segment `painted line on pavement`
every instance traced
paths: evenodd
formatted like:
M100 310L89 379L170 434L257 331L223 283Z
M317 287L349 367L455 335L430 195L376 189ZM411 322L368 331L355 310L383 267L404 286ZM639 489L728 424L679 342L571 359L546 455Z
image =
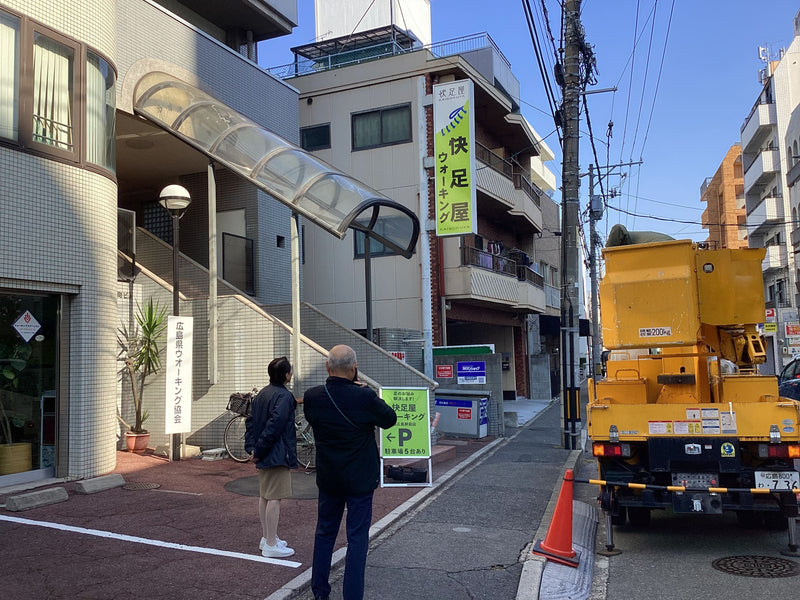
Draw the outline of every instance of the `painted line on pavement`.
M153 490L148 490L153 492L170 493L189 495L202 496L203 494L202 493L198 493L182 491L175 490L159 489L151 489Z
M30 525L105 538L149 545L159 547L186 551L247 560L255 562L266 563L295 568L302 566L299 562L215 549L155 540L105 531L72 526L56 523L46 522L4 515L0 515L0 521L4 521L26 525Z

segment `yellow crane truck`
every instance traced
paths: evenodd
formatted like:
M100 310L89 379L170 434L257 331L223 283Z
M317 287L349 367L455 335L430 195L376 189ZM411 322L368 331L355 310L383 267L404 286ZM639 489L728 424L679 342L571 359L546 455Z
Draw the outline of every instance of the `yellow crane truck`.
M778 527L789 525L789 552L798 552L794 522L797 516L800 481L800 402L779 396L776 376L759 374L757 366L766 360L764 341L757 327L766 317L761 268L765 249L709 249L690 240L669 240L604 248L605 272L599 290L605 360L603 377L589 381L588 433L599 468L600 501L606 517L609 551L613 551L612 524L648 525L652 509L671 509L676 513L718 514L734 510L742 523Z

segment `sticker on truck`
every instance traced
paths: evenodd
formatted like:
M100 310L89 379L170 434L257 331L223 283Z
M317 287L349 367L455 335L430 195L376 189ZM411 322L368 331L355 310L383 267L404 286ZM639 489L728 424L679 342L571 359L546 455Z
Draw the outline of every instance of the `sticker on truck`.
M664 434L673 434L673 423L670 421L648 421L648 430L649 434L653 435Z
M687 421L674 421L674 432L678 435L687 435L702 434L702 428L701 421L697 420Z
M647 327L643 328L639 328L639 338L664 337L672 336L671 327Z

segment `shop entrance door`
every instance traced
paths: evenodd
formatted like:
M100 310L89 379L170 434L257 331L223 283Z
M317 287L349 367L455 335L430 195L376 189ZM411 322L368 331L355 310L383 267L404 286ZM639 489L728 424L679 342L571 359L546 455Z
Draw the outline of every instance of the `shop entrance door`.
M57 384L58 342L58 296L0 292L0 487L53 476L55 471L58 404Z

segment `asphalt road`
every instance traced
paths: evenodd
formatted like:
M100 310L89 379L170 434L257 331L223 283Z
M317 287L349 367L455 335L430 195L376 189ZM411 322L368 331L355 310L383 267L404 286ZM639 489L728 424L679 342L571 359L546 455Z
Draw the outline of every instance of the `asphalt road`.
M739 525L734 514L714 515L676 515L668 511L653 511L651 525L640 530L629 525L614 528L614 544L621 554L609 557L596 555L591 600L615 600L637 598L668 600L702 599L707 600L729 600L737 598L796 598L800 589L800 557L781 556L780 552L788 549L788 531L769 531L762 529L747 529ZM577 478L596 477L595 461L585 453L579 463ZM599 510L600 518L597 535L597 552L605 549L606 533L603 515ZM588 501L598 492L585 485L576 490L576 496ZM720 558L734 573L721 571L712 564ZM731 557L763 557L754 559L739 560ZM759 576L746 576L747 571Z

